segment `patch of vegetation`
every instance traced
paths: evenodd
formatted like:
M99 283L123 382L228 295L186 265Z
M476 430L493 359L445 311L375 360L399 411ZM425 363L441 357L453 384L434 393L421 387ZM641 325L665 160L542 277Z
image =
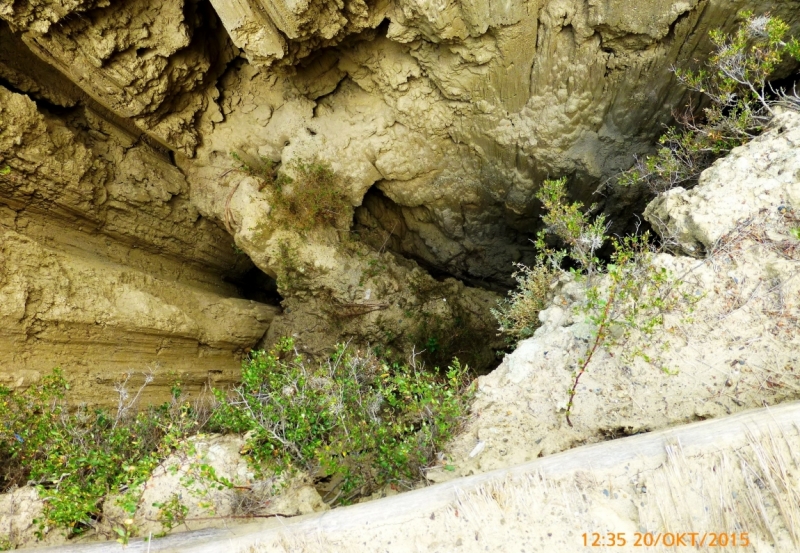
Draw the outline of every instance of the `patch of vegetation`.
M587 350L577 362L567 404L566 419L569 424L579 381L599 348L627 342L634 332L642 336L650 336L662 325L664 313L674 309L679 301L685 299L679 293L680 283L665 269L652 264L653 250L647 233L622 239L606 236L605 219L601 216L591 220L579 202L569 203L566 198L566 179L546 180L537 196L545 207L544 222L548 225L546 230L539 233L536 243L540 251L536 265L531 269L524 267L515 274L520 286L493 312L500 323L500 331L517 340L530 336L539 324L538 316L549 300L552 286L565 275L584 284L586 300L576 313L592 324L593 332ZM608 263L599 259L596 252L609 240L614 251ZM548 234L555 237L566 247L559 249L548 246ZM570 269L563 268L568 259L572 265ZM635 356L641 352L630 352Z
M454 360L443 376L396 363L387 364L370 352L364 353L341 345L325 363L312 363L298 354L291 339L282 339L272 350L253 352L243 366L242 383L230 394L216 391L219 406L208 423L214 430L229 432L249 432L249 454L255 464L279 473L301 470L335 482L333 502L346 503L357 495L367 494L386 484L409 486L421 478L423 470L433 464L444 442L453 436L463 417L471 392L467 382L467 369Z
M204 428L219 432L249 432L246 448L255 471L291 474L300 469L333 482L329 503L346 503L386 485L411 487L436 460L441 447L458 430L472 394L468 369L455 359L445 371L425 371L342 346L325 362L312 362L297 354L292 339L282 339L272 351L253 351L243 364L241 384L229 391L213 390L217 404L204 413L181 399L181 389L173 390L174 401L138 411L137 404L143 388L153 380L148 375L136 393L127 393L130 375L118 387L120 397L117 411L69 404L70 386L59 369L21 393L0 387L0 493L33 481L45 502L42 516L37 520L39 537L53 528L64 528L70 537L83 534L104 522L109 523L123 545L137 532L133 518L141 502L144 484L165 458L177 453L189 464L182 471L181 483L211 517L216 511L209 492L233 488L234 484L202 461L188 438ZM165 532L186 522L189 510L178 495L173 495L155 505ZM110 495L123 510L122 520L103 521L103 505ZM176 474L178 465L164 468Z
M388 270L388 266L382 258L381 258L379 253L376 257L371 257L366 263L366 267L363 271L359 281L359 286L363 286L368 280L386 272ZM359 254L359 258L363 259L365 256Z
M341 230L349 228L352 217L352 207L348 199L342 192L342 183L328 164L318 162L310 163L298 161L290 166L296 178L285 177L284 182L276 182L276 191L275 206L294 227L304 232L318 225L328 225Z
M691 105L683 115L678 117L679 127L669 129L659 140L660 146L656 154L638 159L633 167L619 176L618 183L623 186L643 185L654 195L678 186L690 187L695 184L701 172L734 148L747 142L762 132L775 115L778 106L798 110L800 106L800 98L795 91L791 93L771 87L769 80L779 65L788 58L800 59L800 42L794 37L787 37L789 26L779 18L764 15L755 17L751 11L738 14L743 21L735 35L729 36L717 29L709 34L716 48L707 63L707 68L695 71L674 69L678 81L689 89L704 95L711 103L697 118Z
M289 166L289 171L279 171L276 165L271 160L261 157L261 164L249 164L237 153L231 151L231 156L240 164L237 169L254 177L260 181L260 190L269 187L273 193L272 202L276 215L282 223L302 232L306 232L317 226L326 225L342 230L349 229L353 209L346 195L342 193L342 181L327 163L314 161L294 161Z
M508 344L513 345L522 340L531 337L540 324L538 316L540 311L546 308L552 296L551 288L556 278L553 268L545 265L539 260L536 264L530 267L520 263L514 263L515 271L511 274L517 283L517 287L509 292L509 297L502 300L491 312L500 325L499 332L505 336Z
M70 536L81 534L90 529L102 516L103 499L110 494L123 494L122 507L131 514L136 510L138 498L124 492L135 489L146 480L157 465L195 425L194 419L187 415L190 407L174 402L136 412L133 407L139 393L131 400L123 389L116 415L105 409L67 405L69 385L60 370L56 370L22 393L14 393L0 386L0 491L34 482L41 497L47 497L42 518L36 521L40 533L52 527L65 528Z

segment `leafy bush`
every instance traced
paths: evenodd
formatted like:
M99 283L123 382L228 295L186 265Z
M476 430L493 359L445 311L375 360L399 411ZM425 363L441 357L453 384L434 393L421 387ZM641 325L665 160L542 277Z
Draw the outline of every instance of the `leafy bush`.
M777 105L800 110L800 98L781 89L774 89L768 82L780 63L790 56L800 61L800 42L795 38L786 38L790 27L778 18L766 16L754 16L752 12L743 12L738 15L744 20L736 33L730 37L717 29L709 34L716 48L707 63L707 68L696 71L674 69L678 81L689 89L701 93L710 101L710 106L704 109L701 118L695 119L691 105L678 120L680 127L669 129L659 140L660 147L655 155L637 159L634 167L620 176L617 183L624 186L644 184L654 195L678 186L688 187L694 184L702 171L731 150L758 135L775 115Z
M656 267L652 262L653 250L649 243L649 233L620 239L606 236L605 218L601 216L591 220L579 202L569 203L566 198L566 179L546 180L536 197L544 204L545 213L542 217L548 228L538 234L536 243L540 253L533 269L520 265L515 275L519 284L517 289L510 292L510 297L493 312L500 323L500 331L517 340L530 336L539 324L538 314L546 305L555 281L566 275L584 284L586 299L578 311L595 328L587 350L578 360L567 402L566 421L572 426L570 418L579 381L599 348L626 342L634 331L648 337L663 323L663 314L674 308L680 297L676 292L679 285L665 269ZM613 251L608 262L599 259L596 253L606 241L610 241ZM559 250L548 245L548 234L566 246ZM568 259L574 265L568 270L563 267Z
M183 415L187 408L168 404L134 413L126 394L116 415L104 409L90 409L85 406L68 408L67 397L69 385L59 369L22 393L14 393L0 386L0 491L34 482L46 502L42 520L38 521L40 532L49 527L63 527L72 535L84 533L101 516L103 499L106 495L135 489L188 431L192 423ZM127 498L126 509L132 514L136 507L136 499Z
M364 353L341 345L326 363L313 363L296 354L292 339L283 339L273 350L253 352L243 365L242 382L231 394L215 392L219 403L209 423L212 429L228 432L248 432L249 455L256 464L280 473L300 469L339 483L334 487L339 502L346 502L356 495L368 493L385 484L409 485L420 478L423 469L433 463L440 448L455 432L463 415L470 393L466 384L467 370L455 360L443 376L411 367L382 362L370 352Z
M499 331L509 337L512 342L530 337L539 325L538 315L550 298L552 285L564 271L563 266L568 258L579 266L579 271L591 278L603 267L596 253L607 240L605 218L602 214L592 221L580 202L568 203L565 178L544 181L536 197L543 205L545 213L541 217L547 228L539 232L535 243L539 251L536 264L532 267L515 263L516 271L512 274L519 286L509 292L509 297L491 311L500 324ZM549 245L549 237L553 237L567 248L555 248Z
M226 432L249 432L247 446L255 468L283 472L304 469L322 478L334 479L335 501L345 502L385 484L412 485L435 460L443 444L458 428L471 393L466 370L456 359L444 374L381 361L371 352L364 353L340 346L326 363L311 363L295 352L292 339L283 339L274 350L253 352L243 364L242 381L230 394L215 389L218 406L208 415L180 400L180 386L173 387L173 402L137 411L141 391L152 380L149 376L134 395L126 390L130 375L117 388L120 400L116 411L68 404L69 384L59 369L21 393L0 386L0 493L33 482L45 502L43 517L37 521L40 534L53 527L65 528L70 536L82 534L96 525L103 515L103 502L113 494L129 518L111 523L123 544L136 532L132 520L141 499L142 485L169 455L188 446L185 439L207 424L210 429ZM204 498L205 490L233 486L206 464L193 465L182 483ZM159 504L161 523L168 530L184 521L187 508L173 497Z
M499 332L507 337L509 343L514 344L519 341L532 336L534 332L540 325L538 316L540 311L546 307L551 295L551 287L557 275L552 268L538 261L532 268L520 263L515 264L515 272L511 275L517 281L517 287L509 292L509 297L501 301L491 312L500 325Z

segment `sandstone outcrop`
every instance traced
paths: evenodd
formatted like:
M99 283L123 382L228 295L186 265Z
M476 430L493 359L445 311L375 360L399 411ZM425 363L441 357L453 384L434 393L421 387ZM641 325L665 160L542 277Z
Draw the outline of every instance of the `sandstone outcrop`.
M14 2L0 6L0 10L9 13L8 21L24 42L36 55L62 73L96 101L121 117L128 118L165 146L191 154L198 142L195 118L214 100L214 82L225 65L236 55L226 35L217 28L218 19L206 3L177 0L154 3L133 0L120 3L100 2L90 10L80 3L42 6L32 14L25 10L16 11Z
M158 363L162 369L145 395L148 401L167 398L172 381L181 380L196 391L210 380L232 381L238 377L239 356L265 334L277 308L238 298L237 288L222 278L234 279L252 266L236 253L226 232L200 216L189 200L186 180L162 154L88 108L76 108L66 120L40 110L29 98L0 87L0 154L5 169L0 177L0 283L0 351L3 367L0 383L13 387L24 386L60 365L89 402L115 402L114 385L127 371L141 372Z
M779 16L800 31L800 0L507 0L163 0L0 0L0 385L21 389L59 365L84 401L116 404L120 380L135 387L152 368L156 379L141 398L147 403L166 400L176 380L194 395L207 384L233 383L245 352L291 334L306 353L324 356L337 341L375 346L441 366L456 356L483 371L492 367L501 345L489 310L510 284L511 262L531 263L536 253L530 240L541 224L536 192L544 178L568 176L571 196L606 213L616 231L624 229L642 198L635 189L607 188L605 198L593 192L645 151L691 97L673 79L673 68L699 67L712 48L708 31L735 29L739 9ZM640 334L598 350L578 389L570 427L564 416L575 371L594 334L583 313L585 286L561 280L539 330L479 383L479 392L464 434L451 445L444 464L426 474L433 482L504 467L585 444L800 397L800 285L796 277L800 257L800 116L786 112L768 133L716 163L692 190L674 189L653 201L644 214L672 251L652 261L673 275L681 297L652 339ZM302 166L331 167L342 202L331 221L303 226L285 214L285 202L312 185L303 178ZM232 461L218 469L245 486L250 477L237 451L240 438L225 437L198 444L202 456L224 448ZM42 504L26 489L0 499L4 513ZM324 508L309 486L301 486L307 512ZM162 469L152 481L172 490L176 481ZM233 494L218 499L232 512ZM152 517L145 504L136 524Z
M539 227L536 187L547 176L569 176L572 195L590 204L597 185L632 162L632 154L645 152L689 96L675 84L670 68L697 65L710 50L709 29L733 29L738 10L748 8L781 17L797 28L798 1L659 0L645 3L571 0L437 2L430 0L327 1L243 0L228 2L127 0L113 5L103 1L67 0L54 3L1 0L0 5L0 78L14 91L38 101L50 129L79 128L92 162L76 148L67 171L49 180L85 208L92 203L129 214L104 220L103 232L137 237L130 244L160 256L134 255L142 271L166 258L206 267L186 278L219 284L219 276L242 273L221 233L224 227L260 271L276 279L284 308L266 338L295 333L313 354L343 339L466 357L482 369L490 366L496 342L471 339L486 333L495 296L480 287L499 291L510 284L511 261L531 262L535 253L529 239ZM337 173L341 190L355 211L347 226L302 232L275 221L275 192L236 167L231 151L251 165L271 165L280 174L290 174L296 162L328 164ZM617 189L600 202L617 229L624 228L637 195ZM3 202L16 207L19 195L40 185L13 171L3 182L19 177ZM188 241L174 218L195 217L203 231ZM0 162L19 172L12 160L23 143L8 143ZM159 191L139 179L152 169L167 183ZM441 348L445 335L476 347ZM122 169L136 175L128 187L117 184ZM58 223L45 228L74 228L74 223ZM154 220L140 225L134 212ZM137 202L141 209L119 208ZM102 158L113 159L113 172Z

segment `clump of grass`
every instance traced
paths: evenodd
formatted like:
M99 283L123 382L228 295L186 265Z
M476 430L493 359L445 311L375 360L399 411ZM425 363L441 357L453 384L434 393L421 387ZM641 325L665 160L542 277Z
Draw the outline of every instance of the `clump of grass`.
M343 230L348 228L352 217L352 207L347 198L341 191L342 182L329 165L319 162L310 163L298 161L292 164L291 168L294 178L286 176L275 182L275 206L282 215L284 221L301 231L307 231L319 225L326 225Z
M304 232L321 225L326 225L343 230L348 229L352 216L352 207L347 197L342 191L342 183L340 178L327 163L314 161L295 161L289 164L287 169L280 170L276 164L263 156L259 163L248 163L237 152L231 152L231 156L239 165L238 170L256 178L260 183L259 189L269 188L273 193L272 201L276 216L282 224Z
M329 359L321 363L310 362L296 352L292 339L283 339L270 351L253 352L243 365L242 382L231 394L216 392L219 405L208 424L221 432L249 432L249 455L256 464L279 473L301 470L333 482L331 502L347 502L357 495L367 494L386 484L409 486L422 477L423 470L432 464L444 442L453 436L464 414L471 390L467 385L467 369L454 360L444 374L381 361L369 351L365 353L340 345Z

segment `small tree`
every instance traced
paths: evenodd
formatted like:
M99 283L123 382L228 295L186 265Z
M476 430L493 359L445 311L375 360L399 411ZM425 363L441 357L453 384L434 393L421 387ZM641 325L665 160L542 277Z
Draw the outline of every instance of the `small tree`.
M579 202L568 202L566 192L566 178L545 181L537 197L544 204L545 214L541 217L548 227L539 233L536 243L540 251L536 264L531 268L518 264L514 275L519 285L493 312L500 323L500 331L517 340L529 337L539 324L538 315L547 305L555 281L567 274L585 285L585 300L576 312L595 328L586 350L577 360L568 392L566 421L572 427L571 416L579 382L598 350L616 343L626 343L633 333L650 336L663 324L663 313L674 308L677 300L676 283L666 269L655 266L652 262L653 252L648 233L622 238L608 237L605 217L601 215L592 220ZM613 251L608 262L597 257L597 252L609 240ZM555 235L566 247L561 250L546 245L547 234ZM568 258L574 265L569 271L563 267Z

